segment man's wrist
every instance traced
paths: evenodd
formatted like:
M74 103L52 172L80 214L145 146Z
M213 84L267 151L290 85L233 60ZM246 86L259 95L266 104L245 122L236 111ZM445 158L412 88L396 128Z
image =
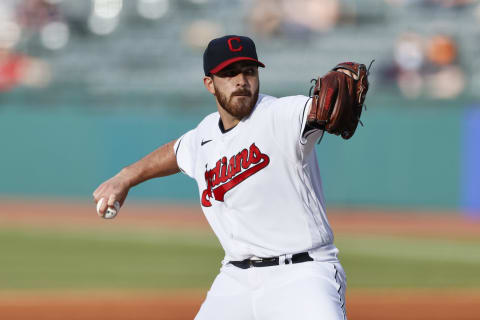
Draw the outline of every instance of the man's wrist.
M136 177L135 170L133 169L129 166L125 167L117 174L117 175L123 179L129 188L130 188L138 184Z

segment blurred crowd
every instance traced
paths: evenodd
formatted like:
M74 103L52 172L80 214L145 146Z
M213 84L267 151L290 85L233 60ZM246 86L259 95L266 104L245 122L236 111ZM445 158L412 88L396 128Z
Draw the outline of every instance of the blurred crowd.
M333 29L335 26L343 24L354 25L361 23L362 7L362 1L320 0L254 0L248 15L248 20L254 31L258 34L270 36L283 35L299 36L313 32L327 32ZM420 7L433 10L438 9L444 9L453 10L467 8L476 2L476 0L385 0L385 5L393 7L412 7L413 11L416 7ZM382 0L378 0L378 6L383 5Z
M338 22L340 15L340 2L337 0L302 0L298 1L280 0L256 0L253 4L248 15L248 19L255 33L267 36L283 35L299 37L307 35L312 32L326 32L332 29Z
M450 99L458 96L464 91L466 84L466 75L460 62L459 48L454 35L435 31L425 35L411 31L412 32L401 32L394 41L392 56L386 58L381 66L381 83L390 86L397 86L401 94L408 98L416 98L423 96L439 99ZM249 13L249 21L255 33L269 37L276 36L307 37L312 33L326 33L331 31L338 25L358 25L362 20L357 5L346 5L337 0L256 0ZM385 5L396 7L422 8L426 10L461 10L471 8L475 0L386 0ZM480 12L480 6L476 10Z
M395 83L403 95L408 98L417 98L423 95L438 99L447 99L454 98L461 94L465 88L467 79L459 58L458 51L459 49L454 37L447 34L438 33L430 36L424 36L421 34L413 32L407 32L399 35L395 42L393 54L393 63L384 64L381 73L382 81L384 85Z
M17 49L20 45L22 41L26 43L40 31L42 40L46 47L54 48L58 46L58 26L54 24L62 21L61 15L54 1L32 0L19 1L7 0L3 0L0 4L0 91L7 91L12 89L17 86L22 85L34 87L42 87L47 86L50 81L51 72L48 63L39 58L32 57L28 54Z
M106 37L114 33L120 24L130 23L122 18L122 12L135 10L135 14L142 19L153 21L164 19L174 11L173 5L181 3L207 8L229 5L230 0L40 0L0 0L0 91L8 91L20 86L44 88L49 85L55 76L51 65L55 59L45 59L53 53L61 54L71 41L83 41L89 36ZM365 7L363 2L351 0L241 0L244 10L233 14L242 15L245 32L249 32L258 37L290 39L304 39L306 44L309 40L333 33L339 28L361 28L363 24L377 23L378 29L387 22L383 19L375 19L371 11L376 7L382 7L386 11L399 8L430 10L468 11L475 15L480 25L480 4L475 0L376 0L379 4ZM462 60L462 47L457 41L455 32L431 31L427 32L398 30L390 45L393 49L389 56L381 57L380 72L382 83L397 87L402 95L411 98L423 96L439 99L455 98L463 93L469 78ZM186 46L196 50L203 49L211 38L224 34L229 29L225 22L202 15L200 10L186 23L180 36Z

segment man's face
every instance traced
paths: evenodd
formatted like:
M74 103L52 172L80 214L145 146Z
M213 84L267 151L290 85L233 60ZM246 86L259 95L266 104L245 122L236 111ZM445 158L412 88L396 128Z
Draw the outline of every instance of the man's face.
M221 107L237 119L241 119L249 115L252 111L258 99L259 91L259 87L258 66L254 63L246 61L240 61L230 65L213 75L213 84L215 91L215 95Z

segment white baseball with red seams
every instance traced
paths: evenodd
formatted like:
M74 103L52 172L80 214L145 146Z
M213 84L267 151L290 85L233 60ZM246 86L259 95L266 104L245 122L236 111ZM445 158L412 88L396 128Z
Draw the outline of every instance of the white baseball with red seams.
M174 147L178 165L183 172L197 181L203 212L225 251L222 269L215 281L196 319L292 319L345 319L345 275L337 257L338 250L333 243L333 235L326 216L324 195L314 145L323 133L320 129L305 132L305 120L310 107L309 97L297 96L277 98L261 94L253 111L233 128L224 132L219 125L220 116L217 112L210 114L195 128L178 139ZM240 261L248 258L285 257L306 251L315 261L286 265L241 269L231 265L228 261ZM232 299L238 302L235 307L227 303ZM298 306L303 306L298 310L289 310L289 304L294 309ZM284 294L287 289L291 294Z
M103 198L101 198L98 202L96 207L97 213L97 214L105 219L112 219L116 217L120 209L120 203L117 201L114 202L114 207L108 207L103 215L100 213L100 209L105 199Z

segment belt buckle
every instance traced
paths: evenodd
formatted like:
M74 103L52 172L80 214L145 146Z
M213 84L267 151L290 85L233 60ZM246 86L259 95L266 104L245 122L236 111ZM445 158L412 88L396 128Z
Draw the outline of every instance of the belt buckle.
M290 254L279 255L279 265L286 265L291 264L293 263L292 258L292 256L294 255Z
M253 257L249 259L248 258L248 263L249 267L255 267L260 263L264 260L263 259L255 256Z

